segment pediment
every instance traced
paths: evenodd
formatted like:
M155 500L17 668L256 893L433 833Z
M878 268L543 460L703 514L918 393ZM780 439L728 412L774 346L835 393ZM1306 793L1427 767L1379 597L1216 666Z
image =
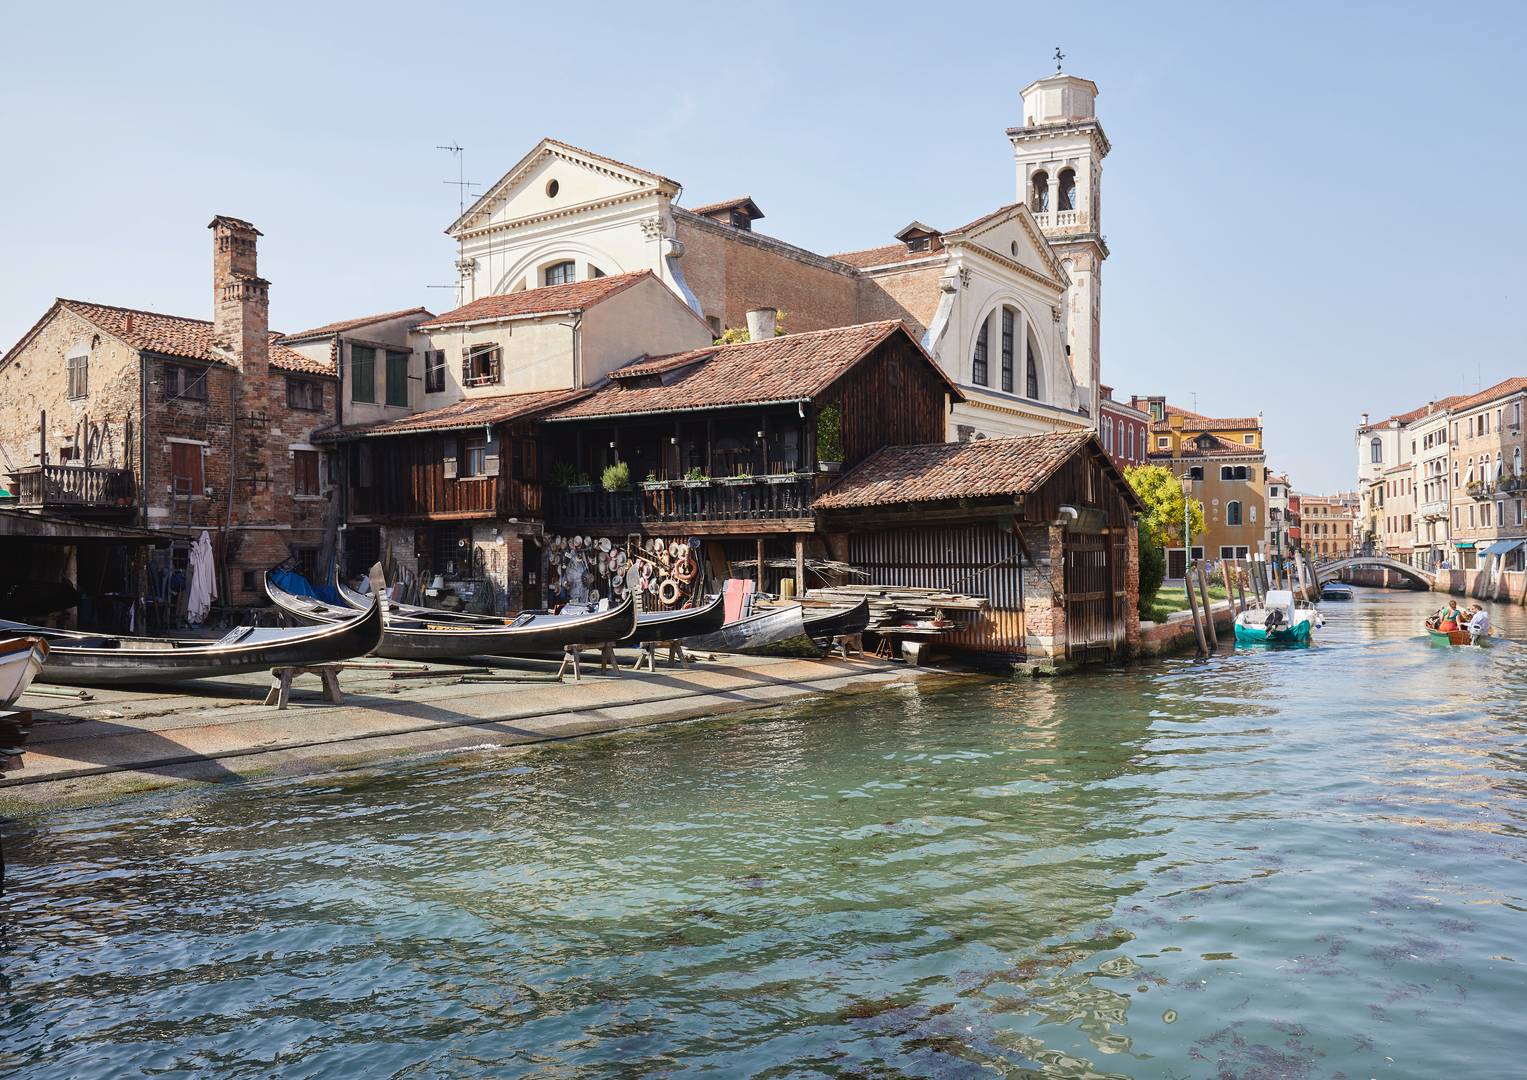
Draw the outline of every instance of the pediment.
M453 223L446 233L453 236L487 225L529 219L578 207L595 206L611 200L651 191L664 191L672 198L679 186L664 177L549 138L543 140L502 177Z
M1020 265L1030 271L1062 283L1067 280L1067 275L1053 249L1041 232L1026 207L1016 204L984 217L958 231L958 238Z

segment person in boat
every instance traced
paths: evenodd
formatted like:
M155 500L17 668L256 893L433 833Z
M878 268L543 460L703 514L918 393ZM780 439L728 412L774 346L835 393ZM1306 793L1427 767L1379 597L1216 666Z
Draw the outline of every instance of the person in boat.
M1488 613L1480 604L1473 604L1470 609L1468 623L1466 627L1472 638L1476 639L1486 636L1490 631L1490 618Z
M1462 616L1456 600L1450 600L1448 605L1434 616L1438 629L1444 632L1450 632L1459 629Z

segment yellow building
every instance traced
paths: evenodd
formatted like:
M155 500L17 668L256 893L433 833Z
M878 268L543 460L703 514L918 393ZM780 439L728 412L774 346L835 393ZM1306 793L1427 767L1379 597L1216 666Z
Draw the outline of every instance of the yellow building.
M1205 533L1192 537L1192 558L1247 558L1263 550L1267 523L1266 470L1261 417L1213 418L1170 405L1163 397L1132 398L1133 407L1148 412L1152 418L1149 463L1164 466L1185 482L1192 497L1204 505ZM1168 577L1181 577L1187 556L1178 533L1175 546L1168 546Z

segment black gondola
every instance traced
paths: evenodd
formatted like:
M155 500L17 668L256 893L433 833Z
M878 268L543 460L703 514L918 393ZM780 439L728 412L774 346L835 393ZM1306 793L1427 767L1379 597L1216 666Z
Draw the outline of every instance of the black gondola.
M381 607L373 602L369 610L340 622L293 628L238 627L217 640L138 638L42 628L0 619L0 630L45 639L51 648L37 681L48 683L89 686L147 684L229 676L281 666L338 662L366 655L378 649L384 631Z
M628 640L636 629L636 611L632 597L604 612L580 615L522 613L504 625L468 625L437 622L430 619L386 616L377 655L391 659L440 660L470 656L530 656L561 653L566 646L588 646ZM354 619L358 613L353 609L287 593L273 583L267 573L264 582L267 595L277 607L303 621L335 623Z
M840 635L859 634L868 627L870 619L870 603L866 598L848 607L824 608L803 608L805 633L814 640L821 640Z

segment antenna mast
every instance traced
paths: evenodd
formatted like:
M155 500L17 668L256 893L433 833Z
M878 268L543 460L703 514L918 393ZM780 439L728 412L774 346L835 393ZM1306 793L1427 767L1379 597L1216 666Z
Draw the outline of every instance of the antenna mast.
M441 182L458 187L458 219L464 214L466 198L471 188L478 186L476 182L466 181L464 177L464 148L454 140L451 144L437 144L436 149L447 151L454 157L457 165L458 175L456 180L446 180ZM454 288L457 292L457 305L467 302L461 280L462 268L465 261L464 242L458 238L457 281L451 285L431 285L430 288ZM489 255L491 259L491 234L489 240L490 246Z

